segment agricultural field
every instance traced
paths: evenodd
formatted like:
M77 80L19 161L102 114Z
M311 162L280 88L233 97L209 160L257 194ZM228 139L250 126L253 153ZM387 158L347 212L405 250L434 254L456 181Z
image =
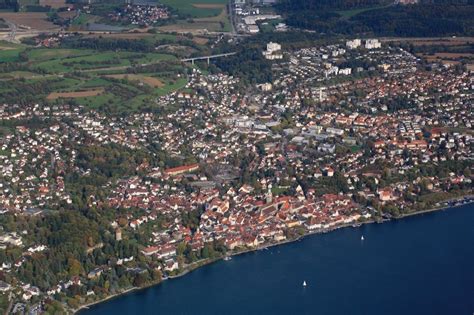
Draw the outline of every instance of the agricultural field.
M25 49L20 45L3 41L0 41L0 64L6 62L14 62L18 60L20 53Z
M76 104L104 111L129 112L145 107L150 108L155 104L155 99L173 91L183 89L188 82L186 74L189 66L182 63L178 59L195 54L207 54L209 37L205 32L230 32L230 23L227 15L226 0L197 0L193 2L185 0L163 0L163 3L175 9L183 19L175 21L173 25L165 25L153 31L146 29L137 29L119 32L85 32L79 36L92 39L142 41L155 48L155 50L116 49L93 46L84 46L64 45L54 48L41 48L20 44L14 44L0 41L0 102L16 102L20 103L41 102L53 104L65 103ZM48 21L46 12L24 12L28 6L49 5L56 7L65 5L63 0L22 0L22 12L0 12L0 25L7 25L7 21L16 24L18 28L17 40L22 32L28 33L36 30L55 31L57 26ZM89 13L81 13L72 23L70 30L77 31L86 30L91 24L101 23L102 17L112 8L124 2L117 0L94 5ZM198 36L180 35L171 32L202 34ZM63 12L71 17L76 12Z
M411 46L410 50L416 55L421 58L423 58L429 62L439 62L450 65L457 65L464 64L470 70L474 70L474 37L447 37L443 38L419 38L403 39L399 38L385 39L385 41L403 43Z
M92 23L96 22L100 20L100 17L89 14L84 13L80 13L72 22L71 26L68 28L72 31L76 31L79 30L87 25L87 23Z
M66 3L66 0L39 0L39 5L44 6L50 6L51 8L55 8L55 9L68 6Z
M31 69L38 70L42 73L46 72L52 74L63 74L76 71L93 71L106 69L111 70L115 69L122 70L134 65L151 64L163 61L176 61L176 57L171 55L156 53L120 52L98 52L86 49L53 49L45 48L33 49L19 48L15 48L0 50L0 62L6 62L19 61L19 56L22 52L26 53Z
M92 89L88 90L71 92L54 92L50 93L47 97L47 100L54 100L60 98L78 98L96 96L102 94L104 91L104 89Z
M208 32L231 32L231 27L230 23L225 6L223 6L218 15L208 17L194 18L191 20L183 20L178 22L174 24L167 25L157 28L160 30L166 32L189 33L198 34L202 34Z
M140 75L132 74L111 74L109 75L104 75L106 78L123 79L131 81L136 81L140 83L141 84L145 84L151 87L156 88L160 88L166 85L159 79L155 77L149 76Z
M180 39L185 39L185 37L177 35L170 34L142 32L140 32L136 31L128 32L106 33L92 33L84 34L82 38L92 38L115 39L123 39L136 40L141 39L146 40L151 42L155 42L161 40L165 40L169 42L175 42Z
M51 22L47 20L47 14L43 12L0 12L0 19L11 22L15 24L22 29L31 29L48 31L57 30L60 28Z
M187 82L185 72L187 66L183 64L173 55L157 53L148 53L121 51L98 51L87 49L44 48L34 48L23 45L19 45L0 42L0 70L3 63L14 62L25 66L12 71L8 67L4 72L0 71L0 102L19 99L18 101L42 101L46 103L68 103L81 105L100 110L126 112L136 110L144 106L152 107L156 98L184 87Z
M38 63L35 67L40 70L52 73L64 73L78 71L93 71L106 69L113 70L120 70L135 65L154 63L160 61L176 59L173 56L153 53L148 54L125 52L101 52L95 54L73 57L54 59Z
M187 15L194 18L202 18L215 16L219 15L226 6L228 2L227 0L197 0L193 1L185 0L161 0L161 3L165 4L172 8L176 9L180 14Z
M1 50L0 48L0 63L5 62L16 62L19 58L19 56L22 50L20 49L9 49Z

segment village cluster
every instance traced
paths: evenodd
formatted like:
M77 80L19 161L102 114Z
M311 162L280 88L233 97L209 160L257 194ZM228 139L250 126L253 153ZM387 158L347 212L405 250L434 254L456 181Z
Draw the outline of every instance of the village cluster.
M159 21L169 19L169 12L167 8L163 6L157 5L142 5L128 4L123 8L114 12L109 14L109 17L112 21L129 23L130 24L139 26L144 27L152 26Z
M196 69L190 74L187 89L157 98L156 105L168 109L164 114L138 113L121 117L112 117L76 106L0 105L0 121L5 123L32 120L38 122L29 126L15 125L11 134L0 138L0 215L11 212L21 215L42 215L59 207L67 208L72 201L64 182L64 174L73 173L86 178L92 171L78 166L76 147L85 144L107 145L112 143L134 149L149 149L151 144L157 145L168 155L188 162L175 167L139 165L144 175L124 178L108 183L107 198L99 200L91 196L90 205L105 204L111 208L131 209L126 215L119 214L109 223L117 241L141 229L152 230L149 239L141 244L141 253L151 261L160 262L158 267L166 276L185 267L176 250L180 243L188 244L193 251L200 252L206 244L220 242L230 251L267 246L305 233L326 231L342 225L358 224L366 220L396 216L397 211L414 207L416 196L421 192L443 193L455 186L471 186L471 174L467 169L433 174L423 170L451 161L472 161L472 109L474 82L471 74L449 67L434 67L428 72L417 58L403 49L382 45L376 39L303 49L291 52L282 51L278 43L270 43L264 55L274 61L274 80L249 90L239 88L240 79L223 74L204 74ZM52 295L72 284L87 281L108 270L106 265L88 271L88 277L68 279L43 292L27 284L22 284L25 300L36 294ZM0 231L0 245L21 247L24 261L32 252L49 250L41 244L25 243L21 231L12 234ZM13 272L21 265L22 260L2 263L2 272ZM183 214L199 212L197 226L187 226ZM119 263L136 268L134 257L116 257ZM158 219L165 221L164 228L153 230ZM9 291L12 285L0 282L0 291Z

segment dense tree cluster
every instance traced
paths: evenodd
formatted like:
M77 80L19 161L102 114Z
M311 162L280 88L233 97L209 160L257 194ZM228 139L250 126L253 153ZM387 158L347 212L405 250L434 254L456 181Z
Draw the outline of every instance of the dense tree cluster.
M126 51L149 52L154 52L154 43L144 40L115 39L95 38L76 38L76 37L67 39L62 42L62 46L65 47L79 49L90 49L102 51L105 50L113 50L111 51L120 50Z
M17 0L0 0L0 9L13 10L18 11L19 9L19 4Z
M14 80L0 81L0 89L3 93L0 93L0 103L7 103L28 104L36 102L38 100L38 96L43 96L48 94L53 91L55 83L61 82L61 79L53 79L49 80L28 81L24 80Z
M290 26L314 30L320 33L331 34L391 36L424 36L469 35L474 34L474 5L473 1L427 1L414 5L384 5L385 1L350 1L346 0L336 1L314 0L298 0L294 1L282 0L277 6L278 10L287 17L287 22ZM348 17L341 13L341 10L357 10L362 9L359 13Z
M308 10L345 10L357 8L370 7L376 5L386 4L389 1L383 0L281 0L278 4L279 8L290 10L297 10L301 11Z
M172 74L174 77L177 74L184 74L184 70L178 62L168 61L163 61L144 66L143 65L131 67L127 69L127 73L137 74L140 73L159 73L162 75L168 73Z
M215 63L221 70L238 77L245 81L252 83L263 83L272 81L272 77L271 62L267 60L263 57L261 48L251 48L249 49L245 49L233 56L220 59L216 59Z

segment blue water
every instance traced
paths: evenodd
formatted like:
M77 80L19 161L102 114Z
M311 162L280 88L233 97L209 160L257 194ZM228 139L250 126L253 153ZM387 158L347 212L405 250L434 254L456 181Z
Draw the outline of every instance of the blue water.
M463 314L474 315L474 205L461 207L412 217L397 221L342 229L323 235L314 235L297 242L234 257L231 261L222 261L206 266L178 279L165 281L157 286L129 294L95 306L81 313L86 315L107 314L361 314L379 315L384 314ZM305 289L301 284L304 280L309 284ZM364 242L360 240L362 234L365 238Z

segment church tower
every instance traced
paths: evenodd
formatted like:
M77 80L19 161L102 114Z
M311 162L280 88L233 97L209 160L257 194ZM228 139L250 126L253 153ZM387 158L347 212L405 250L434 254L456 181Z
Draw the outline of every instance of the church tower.
M266 203L268 204L272 203L273 199L272 191L271 190L272 186L270 183L268 186L268 190L266 196Z

